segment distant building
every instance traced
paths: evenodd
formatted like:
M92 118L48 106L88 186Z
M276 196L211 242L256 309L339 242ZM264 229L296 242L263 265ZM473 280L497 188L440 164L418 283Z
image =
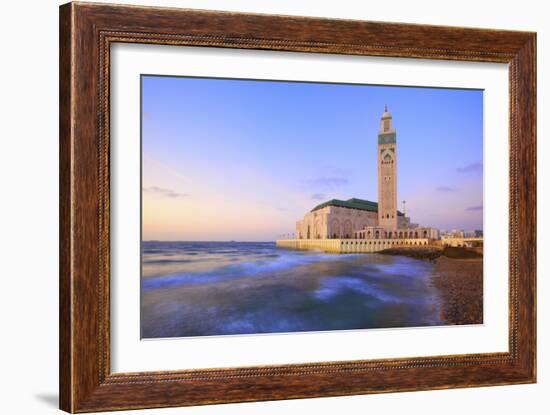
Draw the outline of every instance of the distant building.
M442 238L464 238L466 234L464 230L459 230L453 229L453 230L442 232L441 235Z
M454 230L450 231L441 233L441 242L443 246L476 248L483 246L483 231L479 230Z
M403 239L418 238L439 239L439 233L437 229L429 227L420 227L416 224L411 223L410 218L403 213L397 210L397 150L396 131L393 127L391 115L386 107L381 119L381 123L378 138L378 203L357 198L346 200L332 199L315 207L296 223L296 239Z

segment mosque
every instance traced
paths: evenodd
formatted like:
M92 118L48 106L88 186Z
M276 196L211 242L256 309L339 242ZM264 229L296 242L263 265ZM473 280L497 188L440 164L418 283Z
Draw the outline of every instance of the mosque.
M296 223L296 231L295 236L297 240L324 240L333 239L376 240L385 239L384 246L398 244L418 244L410 240L421 239L418 243L423 245L434 239L439 239L439 230L431 227L423 227L411 222L409 217L397 209L397 133L393 126L392 117L387 107L382 115L378 139L377 155L378 163L378 203L356 198L345 200L333 199L320 204L305 214L304 218Z

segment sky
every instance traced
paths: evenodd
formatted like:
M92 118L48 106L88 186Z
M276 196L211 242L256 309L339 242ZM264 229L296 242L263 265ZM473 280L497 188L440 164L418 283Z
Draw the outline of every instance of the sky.
M217 241L271 241L294 232L296 221L318 204L333 198L348 199L353 197L377 201L377 136L385 104L393 117L393 125L397 132L397 187L399 209L406 200L406 211L413 223L445 229L483 229L483 91L479 90L247 80L149 76L145 74L142 78L142 228L144 240Z

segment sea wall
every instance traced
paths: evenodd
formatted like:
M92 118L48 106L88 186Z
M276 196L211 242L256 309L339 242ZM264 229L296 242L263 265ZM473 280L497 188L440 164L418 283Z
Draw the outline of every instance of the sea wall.
M332 253L361 253L376 252L396 247L405 246L425 246L429 245L430 240L426 238L418 238L414 239L288 239L276 241L276 246L282 248L301 250L319 250Z

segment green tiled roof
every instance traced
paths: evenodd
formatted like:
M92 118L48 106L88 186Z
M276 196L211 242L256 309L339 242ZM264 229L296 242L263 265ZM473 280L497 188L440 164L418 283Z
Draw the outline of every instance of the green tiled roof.
M378 137L378 144L385 144L396 143L396 135L393 131L393 133L379 134Z
M341 207L345 208L363 210L373 212L378 212L378 203L362 199L354 198L346 200L332 199L328 201L318 205L311 210L311 212L330 206ZM403 216L402 212L398 211L398 216Z

